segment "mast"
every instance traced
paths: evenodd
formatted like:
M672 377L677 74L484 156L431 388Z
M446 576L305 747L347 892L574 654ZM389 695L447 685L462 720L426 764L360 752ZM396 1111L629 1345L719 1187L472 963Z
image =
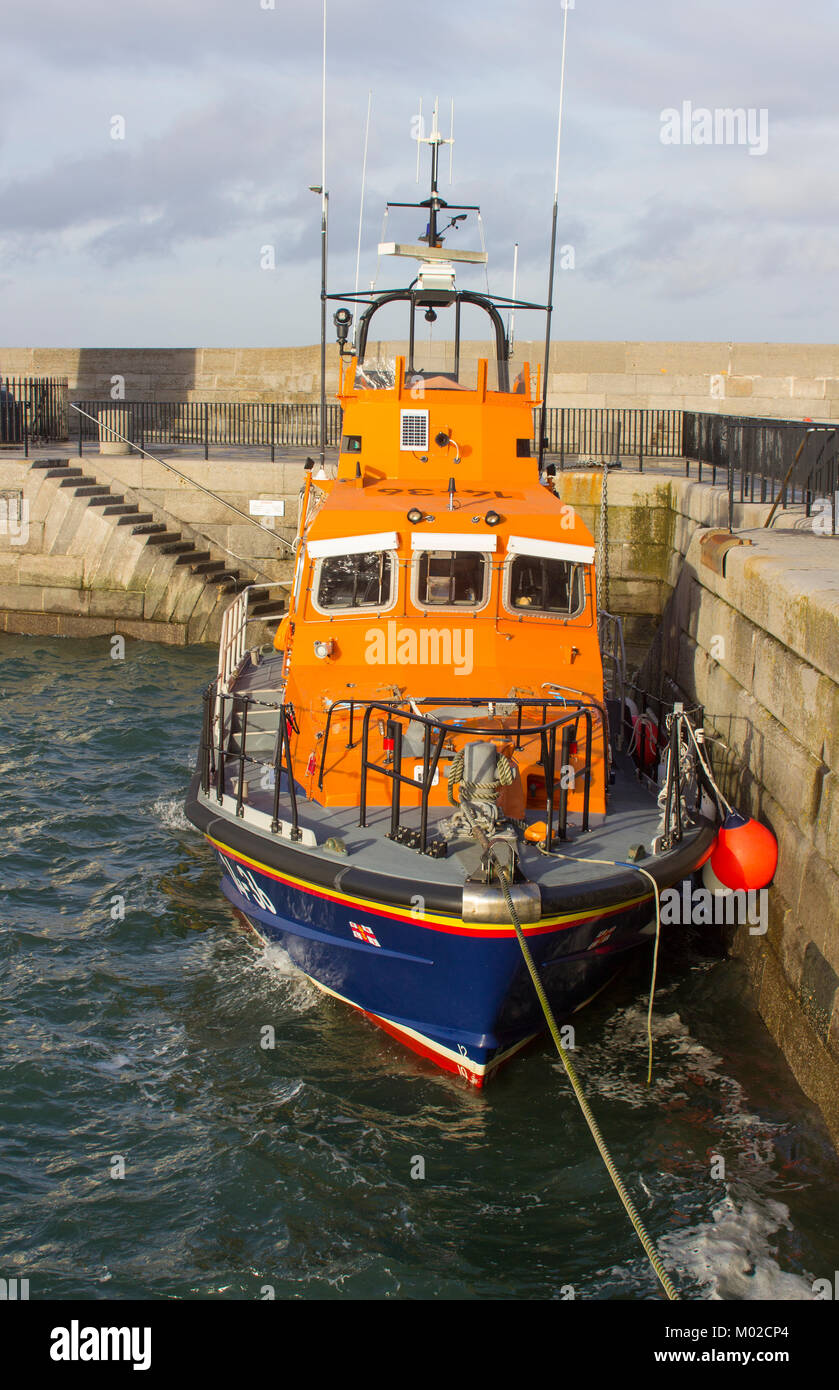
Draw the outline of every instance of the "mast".
M427 239L429 248L437 248L443 244L439 238L437 218L439 211L448 207L448 203L439 195L438 182L439 148L443 144L453 145L453 136L446 138L440 134L438 123L438 99L435 99L432 120L432 129L429 136L425 137L420 133L417 141L430 144L432 157L431 166L431 187L430 196L419 205L429 208L429 221Z

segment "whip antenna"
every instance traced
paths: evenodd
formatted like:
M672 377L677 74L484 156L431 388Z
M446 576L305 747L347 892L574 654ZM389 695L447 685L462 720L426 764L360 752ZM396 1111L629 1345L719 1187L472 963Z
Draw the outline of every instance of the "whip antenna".
M554 195L553 206L547 305L545 351L543 371L543 391L540 417L539 472L542 473L546 440L549 361L553 297L558 210L559 174L562 122L564 97L568 11L570 0L562 0L564 10L559 104L557 132Z
M357 250L357 257L355 283L355 293L357 297L359 288L362 229L366 181L368 148L372 99L372 88L368 93L368 102L364 144L363 157L361 190Z
M322 176L320 189L322 214L321 223L321 255L322 265L321 286L320 419L320 463L322 470L325 465L326 435L326 332L327 278L328 194L326 187L326 62L327 40L327 0L323 0L322 73Z
M514 245L512 287L512 299L515 303L516 298L517 286L518 260L519 244L517 241ZM512 354L514 343L515 308L511 307L508 326L508 333L509 349Z

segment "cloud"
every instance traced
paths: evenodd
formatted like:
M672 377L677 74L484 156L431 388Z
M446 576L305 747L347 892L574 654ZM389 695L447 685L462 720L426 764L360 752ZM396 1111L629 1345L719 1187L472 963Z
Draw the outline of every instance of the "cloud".
M319 202L307 189L320 181L320 7L261 0L144 0L143 6L115 7L111 0L37 0L3 17L9 77L0 92L5 138L0 150L0 242L4 273L22 277L7 335L27 341L34 305L53 304L55 338L71 341L85 326L67 317L55 281L85 283L100 332L120 328L115 293L129 277L141 303L160 305L159 341L206 323L205 302L224 278L231 321L218 330L241 342L256 331L305 342L317 335L316 296L308 309L299 287L318 282ZM701 9L579 0L569 15L569 55L560 196L560 242L575 246L576 269L560 278L566 336L649 336L677 306L682 337L790 335L790 303L799 305L796 338L833 337L829 306L839 288L832 238L838 202L823 174L837 137L832 56L839 24L828 0L793 15L779 0L706 0ZM424 196L426 173L418 190L409 128L422 92L426 110L438 92L448 125L448 95L455 94L455 185L441 189L450 202L482 203L492 288L509 291L513 242L519 242L521 295L541 299L545 292L562 19L556 0L532 0L526 19L504 0L468 0L435 9L430 20L377 0L329 0L329 104L330 277L340 289L354 280L364 116L370 86L373 102L361 283L374 273L384 202ZM667 148L660 141L660 112L685 100L704 105L768 107L770 151L758 160L742 149ZM267 243L277 251L271 299L294 307L269 319L258 254ZM184 265L184 298L176 313L157 292ZM389 234L415 238L419 213L392 213ZM451 240L469 246L479 244L473 218ZM110 120L118 112L126 118L126 140L110 140ZM712 329L722 302L728 332Z

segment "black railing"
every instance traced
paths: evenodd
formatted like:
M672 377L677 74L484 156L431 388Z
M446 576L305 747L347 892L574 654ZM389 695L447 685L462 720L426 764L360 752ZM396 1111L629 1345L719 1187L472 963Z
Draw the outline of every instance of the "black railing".
M561 469L582 459L593 460L637 457L641 471L645 458L678 458L682 456L682 411L678 409L556 407L546 410L546 425L547 451L558 456ZM540 409L534 410L534 436L538 441Z
M68 378L48 377L0 377L0 444L22 444L27 454L30 442L54 442L68 439Z
M585 755L582 818L582 831L588 831L591 789L593 724L597 710L581 705L572 708L566 700L555 698L426 697L406 709L403 702L371 701L342 701L340 706L351 714L347 748L353 748L354 709L363 710L361 733L361 776L359 796L359 826L367 826L368 777L371 772L387 778L391 784L391 837L424 853L440 853L440 842L428 840L429 797L447 742L456 737L508 736L519 750L523 738L540 737L540 764L545 779L546 847L550 852L554 839L564 840L567 836L568 814L568 780L562 774L556 782L556 735L561 731L561 768L569 767L570 749L579 742L579 723L585 724ZM412 777L402 773L403 744L406 731L414 726L422 733L422 752L411 756L415 764ZM402 825L402 786L420 794L418 829ZM384 726L382 762L370 757L370 720L377 711ZM442 707L474 712L476 718L486 709L485 722L465 724L433 714L433 709ZM321 759L320 783L322 787L330 723L328 716ZM524 709L541 711L541 723L524 722ZM429 710L427 714L418 713L419 704ZM421 777L416 776L421 755ZM550 720L548 711L556 711L556 717Z
M233 401L141 402L95 400L74 402L95 419L91 420L75 412L78 446L81 453L83 443L98 440L100 429L96 421L101 413L108 415L105 422L138 447L153 449L155 445L200 446L207 458L211 446L267 448L274 460L276 447L318 447L320 440L320 408L319 404ZM333 403L327 407L326 442L331 448L341 440L341 407Z
M273 459L276 447L317 447L320 440L320 406L311 403L193 401L189 402L123 402L96 400L75 402L97 420L100 412L117 412L107 421L140 448L153 448L155 444L204 447L206 457L210 447L227 446L268 448ZM645 458L682 457L681 410L552 408L547 411L548 451L559 455L561 464L620 456L637 458L641 469ZM327 408L326 443L331 448L341 441L342 407L331 403ZM100 429L95 421L76 415L76 437L80 450L84 442L98 441ZM539 409L534 412L534 444L538 441Z
M839 425L833 424L684 412L684 466L689 477L692 463L696 465L698 481L724 484L728 490L730 526L735 502L777 503L782 507L803 504L809 517L814 498L823 496L830 501L832 532L836 535L836 492L839 479Z
M369 773L390 781L390 837L423 853L445 854L443 842L429 839L429 799L443 754L455 754L450 739L505 735L519 749L524 741L539 737L539 758L545 785L546 849L568 837L568 779L556 768L567 769L579 749L581 724L584 728L584 767L575 769L574 780L584 778L581 831L589 830L594 724L598 719L606 746L605 718L598 705L570 703L562 698L512 697L505 699L428 697L405 709L404 702L347 700L331 705L323 738L318 787L322 789L333 711L349 713L350 725L344 751L360 746L359 827L367 826ZM281 783L284 774L292 840L300 840L299 812L291 748L291 732L298 732L293 706L236 693L220 694L214 681L204 693L200 767L202 792L221 803L225 795L233 797L237 816L245 815L245 764L273 770L272 833L279 831ZM277 711L278 725L274 753L270 759L250 756L246 748L249 709ZM419 800L419 828L406 827L402 821L402 787L409 787ZM378 761L370 754L370 723L375 713L381 716L382 760ZM454 708L476 717L487 711L483 722L467 724L433 714L439 707ZM422 752L404 751L405 731L414 724L421 735ZM402 772L403 757L410 757L414 765L412 777ZM524 710L536 710L541 722L524 720ZM429 714L417 713L416 704L428 707ZM557 761L557 735L560 739L559 765ZM422 777L416 775L421 758ZM361 726L358 739L356 718Z
M271 768L274 777L271 830L276 834L280 825L280 801L282 777L285 772L291 830L290 837L294 842L300 839L298 804L290 742L291 731L297 729L293 705L264 701L249 695L218 692L215 681L204 692L200 766L202 792L208 796L213 789L218 803L223 801L229 768L233 767L231 786L235 787L236 814L243 817L245 796L245 765ZM269 761L249 756L246 751L248 712L251 707L278 711L278 725L273 758ZM238 737L239 749L232 747L234 737ZM233 727L238 716L240 728Z

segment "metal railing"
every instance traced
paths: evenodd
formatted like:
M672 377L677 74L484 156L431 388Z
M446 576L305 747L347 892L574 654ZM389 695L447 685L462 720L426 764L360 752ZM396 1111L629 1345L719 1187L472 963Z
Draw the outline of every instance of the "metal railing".
M626 682L627 674L625 643L622 618L600 609L597 616L598 624L598 637L603 667L605 695L619 701L621 710L625 707ZM618 749L622 751L624 744L623 723L616 732Z
M282 591L283 597L287 601L290 586L287 582L280 581L270 584L253 584L244 588L227 608L222 617L217 676L218 690L227 693L232 677L240 665L247 650L247 628L250 622L258 620L258 615L251 614L250 609L254 601L264 602L272 590Z
M68 439L68 385L66 377L0 377L0 444L23 444L27 457L30 442L54 442Z
M597 459L636 457L641 472L645 458L678 458L682 456L682 409L554 407L546 411L546 450L559 456L560 470L573 458ZM541 410L537 408L534 412L534 436L538 441Z
M89 414L97 418L100 412L120 412L124 423L121 432L133 443L142 448L156 444L203 447L206 459L212 446L267 448L273 461L277 447L316 447L320 439L320 406L316 404L233 401L139 402L93 400L75 402ZM342 413L339 405L327 406L327 445L334 446L340 442ZM76 438L80 454L84 443L99 440L99 429L95 423L82 417Z
M429 840L429 800L443 754L454 755L451 739L507 736L519 750L524 740L539 738L539 758L545 785L546 849L568 837L569 780L556 771L572 765L570 761L584 743L584 767L575 769L574 781L584 778L580 829L589 830L594 723L603 728L603 713L594 705L571 705L563 698L513 697L503 700L440 697L409 702L343 700L330 706L323 740L318 785L322 788L333 711L350 711L350 726L343 752L360 746L359 827L366 827L369 810L369 774L381 776L390 781L390 837L423 853L440 854L440 840ZM202 792L222 803L229 782L237 816L244 815L246 765L274 771L271 831L277 833L282 823L280 799L284 774L292 840L302 838L290 734L299 732L293 705L221 690L218 679L205 689L200 763ZM249 712L255 709L277 711L277 734L272 758L256 757L247 752ZM419 796L419 827L403 825L403 786ZM464 724L432 713L442 707L487 714L484 722ZM370 756L371 721L377 713L382 742L382 761ZM413 725L421 732L422 752L413 753L404 749L405 732ZM404 757L412 758L412 776L402 771ZM526 709L542 716L534 722L523 719ZM427 706L429 713L419 713L418 705Z
M291 731L299 732L293 708L290 704L259 699L251 695L221 692L215 680L204 691L200 765L202 792L208 797L213 790L219 804L223 803L229 765L234 765L236 815L244 814L245 764L271 769L273 773L273 793L271 823L271 833L278 833L281 825L280 804L283 773L286 779L291 840L301 839L298 804L290 742ZM275 710L279 716L273 757L268 761L251 757L247 753L248 711L252 708ZM232 749L233 736L239 736L239 750ZM234 728L238 718L240 727Z
M318 786L323 786L333 713L349 713L349 725L345 751L361 745L361 776L359 792L359 827L367 824L368 776L371 772L386 777L391 783L390 813L391 819L390 836L425 853L436 853L439 842L428 843L429 796L444 752L453 750L452 738L507 735L520 750L523 738L540 737L540 763L545 781L548 850L555 839L567 838L568 788L566 777L556 778L556 742L561 729L561 767L568 766L572 747L579 744L579 723L585 724L585 766L578 774L584 777L582 828L588 830L592 772L592 737L595 718L602 724L602 714L597 707L582 704L572 705L565 698L511 697L428 697L409 701L370 701L342 700L330 706L322 742ZM411 756L414 764L410 778L402 772L404 734L413 726L421 733L422 751ZM401 823L403 785L419 795L419 828L408 828ZM382 716L384 759L380 763L370 757L370 721L376 711ZM485 722L464 724L462 720L446 719L432 711L442 707L474 712L476 719L486 710ZM524 722L525 709L541 711L541 722ZM361 715L360 739L355 738L355 719ZM555 710L556 718L547 717Z
M728 489L730 526L735 502L779 503L782 507L803 504L809 517L814 498L823 495L831 501L832 527L836 535L836 492L839 479L839 425L833 424L684 412L684 449L686 473L690 476L691 465L695 463L698 482L723 483Z

